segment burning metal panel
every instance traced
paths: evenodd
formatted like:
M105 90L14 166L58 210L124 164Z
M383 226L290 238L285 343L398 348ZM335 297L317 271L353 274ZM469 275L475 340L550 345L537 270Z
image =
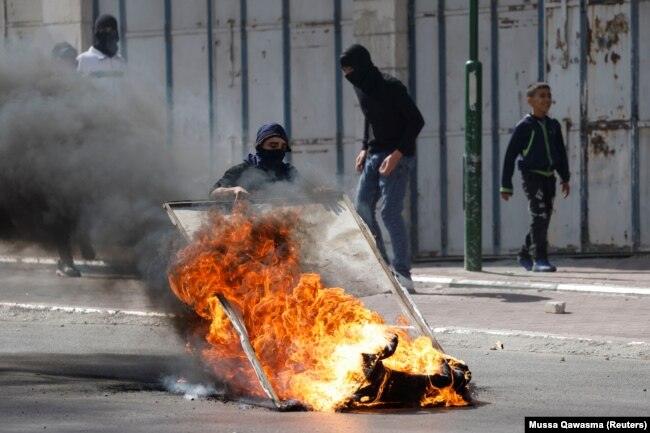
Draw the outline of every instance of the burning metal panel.
M318 272L325 284L331 287L344 287L348 293L358 296L365 296L389 292L393 284L393 277L384 262L379 258L373 238L358 217L348 199L341 195L322 194L316 197L295 199L289 202L253 201L251 207L262 212L280 203L285 207L296 209L300 214L300 227L297 234L301 248L300 255L303 272ZM207 212L211 206L219 206L228 212L231 204L206 201L192 201L190 202L172 202L164 204L172 220L189 241L207 218Z
M247 331L240 314L223 295L217 295L219 301L222 307L236 331L240 339L243 349L247 356L264 391L277 409L284 410L297 409L301 407L299 403L294 401L282 401L278 396L268 378L256 353L249 340ZM252 402L259 403L252 400Z
M419 333L432 339L436 348L442 351L425 320L409 295L397 282L376 248L374 239L366 225L360 219L348 197L343 194L324 193L307 197L300 197L289 200L278 199L252 200L252 206L258 210L270 209L278 205L297 210L300 214L300 224L298 232L298 239L301 246L300 255L303 272L320 274L323 283L328 287L344 287L346 292L358 297L375 295L392 292L398 296L401 313L417 326ZM165 203L165 207L172 221L189 241L206 220L208 211L214 205L228 212L233 203L206 201L180 201ZM378 312L391 323L396 318L395 312L387 310Z
M170 272L170 283L175 293L207 321L203 328L208 348L199 349L200 353L218 364L239 363L235 373L228 372L231 378L242 380L238 372L253 368L265 394L279 410L295 406L294 399L317 410L380 406L402 396L405 390L412 389L410 400L401 403L467 405L469 371L464 363L444 354L409 295L398 285L380 256L366 226L361 222L347 197L340 194L322 194L317 197L258 202L230 209L232 204L209 202L176 202L164 204L171 218L192 243L180 253L179 259ZM397 295L405 317L391 324L342 289L325 287L340 287L367 295L390 291ZM251 390L250 375L244 374L243 388ZM355 275L360 272L369 277L371 284ZM233 341L235 332L242 344L238 349ZM248 359L249 367L241 364L242 359Z

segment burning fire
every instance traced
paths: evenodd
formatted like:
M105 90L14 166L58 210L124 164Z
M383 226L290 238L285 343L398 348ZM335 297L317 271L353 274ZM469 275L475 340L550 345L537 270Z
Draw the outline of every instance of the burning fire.
M401 403L392 400L401 396L405 385L410 399L416 396L415 405L423 407L436 405L463 406L468 404L461 394L468 395L469 372L463 363L435 350L427 337L411 338L402 327L390 327L380 315L364 307L363 303L340 288L324 288L319 275L301 273L297 243L292 235L299 225L299 215L294 211L283 209L258 213L245 204L238 204L230 216L211 209L207 222L197 233L193 242L179 252L169 272L171 288L180 300L192 307L202 320L195 337L188 342L188 350L199 356L215 375L223 379L235 393L257 397L266 397L241 346L239 338L216 295L223 295L240 313L251 343L278 397L283 400L296 400L313 410L332 411L343 408Z

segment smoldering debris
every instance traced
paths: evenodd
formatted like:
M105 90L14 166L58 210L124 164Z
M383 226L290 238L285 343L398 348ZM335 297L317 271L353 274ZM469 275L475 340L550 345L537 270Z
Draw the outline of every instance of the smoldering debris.
M22 53L4 53L0 60L0 234L51 247L64 232L74 238L85 237L94 245L118 246L148 280L152 289L164 283L167 247L176 234L161 207L165 200L190 196L189 188L176 173L165 139L165 109L126 81L122 84L126 90L116 95L69 69L33 52ZM163 299L170 291L166 288L155 293L154 299Z

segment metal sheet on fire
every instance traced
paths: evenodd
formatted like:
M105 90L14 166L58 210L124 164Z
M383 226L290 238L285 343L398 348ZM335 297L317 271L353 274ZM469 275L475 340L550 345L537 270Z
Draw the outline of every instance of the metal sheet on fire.
M325 287L343 287L346 292L358 297L390 292L390 288L393 284L390 276L379 261L372 247L363 235L355 218L343 199L337 200L324 202L289 204L287 206L294 208L300 213L300 222L296 235L300 245L300 256L303 272L320 274ZM194 206L182 207L173 207L172 212L176 219L175 223L189 241L199 229L206 219L209 202L191 202ZM254 208L261 211L274 208L266 203L253 203Z
M434 346L439 347L428 325L410 297L395 281L388 267L379 254L367 227L359 218L350 200L343 194L324 193L320 195L299 198L290 202L283 200L253 201L252 206L259 211L274 209L277 204L295 209L300 215L300 223L295 234L301 246L300 257L303 273L319 273L325 287L339 287L356 297L383 296L392 293L398 296L401 301L385 309L374 310L389 324L396 324L398 317L403 316L414 326L410 330L411 335L428 335L434 342ZM206 219L208 209L216 203L212 201L166 202L165 207L172 221L187 239L191 240Z
M410 328L409 333L428 336L437 350L444 352L415 304L406 291L397 284L388 267L379 254L368 229L357 215L349 198L343 194L322 194L317 198L304 198L292 203L283 202L282 206L295 207L301 216L297 234L301 247L302 272L318 272L327 287L342 287L357 297L382 294L390 292L397 296L401 311L414 326ZM260 363L259 359L250 344L245 327L227 299L219 295L222 306L235 327L243 348L267 396L278 410L290 410L297 403L290 401L280 401ZM217 203L209 201L165 202L164 207L172 221L189 241L206 220L208 210ZM394 323L397 316L393 308L388 312L377 311L387 323ZM266 203L254 202L253 207L260 211L273 209L277 203Z

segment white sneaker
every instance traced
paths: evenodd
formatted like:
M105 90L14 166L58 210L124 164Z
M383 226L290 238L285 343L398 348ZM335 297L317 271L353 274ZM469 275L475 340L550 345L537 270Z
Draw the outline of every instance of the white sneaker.
M411 294L415 294L416 293L413 280L409 277L403 275L398 272L394 271L393 273L397 280L399 285L405 289Z

